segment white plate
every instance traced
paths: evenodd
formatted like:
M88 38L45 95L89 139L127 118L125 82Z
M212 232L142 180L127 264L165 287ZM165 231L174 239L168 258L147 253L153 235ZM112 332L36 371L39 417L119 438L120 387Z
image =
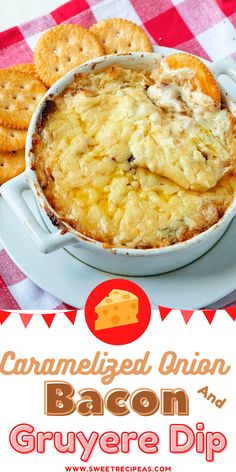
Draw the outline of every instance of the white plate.
M119 277L108 274L88 266L76 259L63 249L47 255L42 254L34 244L3 199L0 196L0 237L5 248L10 256L25 274L29 277L41 288L67 303L78 308L82 308L91 290L98 284L106 280ZM236 287L236 252L235 248L236 230L236 218L223 237L211 251L193 263L186 267L170 273L156 276L128 278L140 285L146 292L154 308L158 305L186 309L195 309L213 303L233 291ZM27 190L26 195L27 202L37 217L41 221L32 193Z

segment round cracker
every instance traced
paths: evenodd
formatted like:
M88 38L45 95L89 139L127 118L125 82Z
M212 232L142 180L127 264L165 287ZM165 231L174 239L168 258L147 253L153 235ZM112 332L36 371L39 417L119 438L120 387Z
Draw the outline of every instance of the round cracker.
M50 86L56 81L72 69L81 64L91 59L104 55L104 49L96 37L92 33L76 24L64 24L52 28L42 35L36 45L34 56L34 63L36 71L41 80L48 86Z
M106 54L122 53L133 52L139 52L143 51L148 52L152 52L152 46L150 41L144 30L137 25L128 20L117 18L110 18L101 21L93 25L90 30L99 40L103 45L105 49Z
M221 97L220 90L216 81L213 75L204 63L198 58L187 53L177 53L172 55L165 58L170 68L177 69L187 67L195 72L193 79L191 80L194 90L198 85L203 93L211 97L217 104L221 104Z
M15 70L26 73L32 75L42 82L35 69L34 64L30 63L26 64L18 64L10 67L9 69L11 70Z
M7 69L5 70L0 70L0 124L10 128L23 129L27 129L34 110L40 100L46 91L44 84L40 80L33 76L25 73L14 70Z
M32 75L36 77L36 72L33 64L29 63L27 64L18 64L10 67L9 69L11 70L15 70Z
M13 152L6 152L0 151L0 185L1 185L16 176L23 172L25 169L25 153L24 149L19 151Z
M8 128L5 127L0 125L0 150L3 151L15 151L24 149L25 145L26 138L27 132L24 130L19 130Z

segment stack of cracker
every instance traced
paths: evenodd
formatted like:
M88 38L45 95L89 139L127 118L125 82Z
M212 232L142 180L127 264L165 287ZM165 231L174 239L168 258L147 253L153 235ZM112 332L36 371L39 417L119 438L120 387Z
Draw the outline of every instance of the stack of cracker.
M37 104L48 88L56 81L77 66L87 61L103 55L139 51L152 52L152 46L146 34L139 26L125 19L111 18L97 23L88 30L76 24L65 24L54 27L46 31L40 38L36 46L34 56L34 64L22 64L0 71L0 185L24 171L25 165L24 151L27 129L33 112Z
M149 39L144 31L137 25L125 19L111 18L95 23L89 31L76 24L66 24L57 26L50 29L45 33L41 37L36 45L34 56L34 65L39 77L47 86L51 86L54 82L63 76L72 69L81 64L97 57L109 54L123 53L139 51L152 52L152 46Z
M37 78L33 65L29 64L21 64L5 70L0 70L0 185L24 171L25 165L25 143L28 126L33 112L37 104L44 94L46 90L45 85Z

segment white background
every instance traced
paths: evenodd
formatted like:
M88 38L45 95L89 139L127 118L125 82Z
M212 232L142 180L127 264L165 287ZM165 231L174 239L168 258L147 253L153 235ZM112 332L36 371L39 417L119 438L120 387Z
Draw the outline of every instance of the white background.
M98 447L94 451L88 465L161 465L172 466L172 472L220 472L224 470L232 470L232 464L236 464L236 450L235 445L236 431L235 424L236 410L235 406L236 356L236 347L235 343L236 325L224 312L218 312L211 327L200 312L195 313L190 323L186 326L179 312L173 313L162 323L158 312L153 311L151 322L145 334L138 340L127 346L109 346L99 341L90 333L85 322L83 312L79 313L74 327L61 313L57 315L50 330L39 316L34 316L27 329L24 328L18 314L13 314L0 329L0 359L6 350L14 350L18 357L54 358L73 357L79 359L86 357L92 358L97 350L108 351L110 356L120 359L130 357L134 359L143 355L147 349L151 351L152 372L147 376L118 376L111 385L103 385L98 376L69 376L47 377L31 375L25 376L0 376L1 393L0 416L0 470L4 472L43 472L65 472L65 466L84 465L80 460L81 448L74 454L59 454L49 443L46 454L33 453L26 455L18 454L11 449L8 438L12 428L20 423L28 423L35 427L36 431L61 431L65 434L69 431L82 431L88 436L93 430L101 434L106 431L113 430L119 434L123 431L135 431L141 433L150 429L160 435L160 450L159 454L145 455L133 444L130 455L124 454L108 455L100 451ZM119 387L126 388L131 394L136 388L147 387L153 389L159 397L161 388L184 388L190 399L190 415L185 417L164 417L159 412L149 417L142 417L133 412L125 417L115 417L106 410L103 417L82 417L77 413L64 417L48 417L44 415L44 380L64 380L72 383L75 391L88 387L95 388L103 395L113 388ZM195 431L196 422L205 422L206 431L220 431L228 437L228 447L224 452L216 456L215 462L207 464L203 454L197 454L194 450L186 454L173 455L168 452L168 441L169 425L173 423L189 425ZM213 359L222 357L233 367L227 376L183 376L164 376L159 374L157 368L165 350L175 350L181 358L188 357L190 361L198 350L202 357ZM202 397L197 390L207 385L219 399L228 398L225 406L220 410ZM80 396L75 395L76 402Z

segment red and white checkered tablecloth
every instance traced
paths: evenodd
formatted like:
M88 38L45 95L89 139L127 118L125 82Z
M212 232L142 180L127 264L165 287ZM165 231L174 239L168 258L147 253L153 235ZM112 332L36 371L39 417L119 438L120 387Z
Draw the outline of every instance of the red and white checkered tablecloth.
M32 62L34 46L42 33L47 29L59 23L78 23L84 27L89 27L97 21L110 17L124 17L143 27L150 36L153 44L181 49L212 61L230 55L236 59L236 0L72 0L48 14L0 33L0 69L19 63ZM5 309L63 309L68 308L63 302L44 292L36 286L20 271L0 245L0 308ZM235 304L236 292L217 305L221 306Z

